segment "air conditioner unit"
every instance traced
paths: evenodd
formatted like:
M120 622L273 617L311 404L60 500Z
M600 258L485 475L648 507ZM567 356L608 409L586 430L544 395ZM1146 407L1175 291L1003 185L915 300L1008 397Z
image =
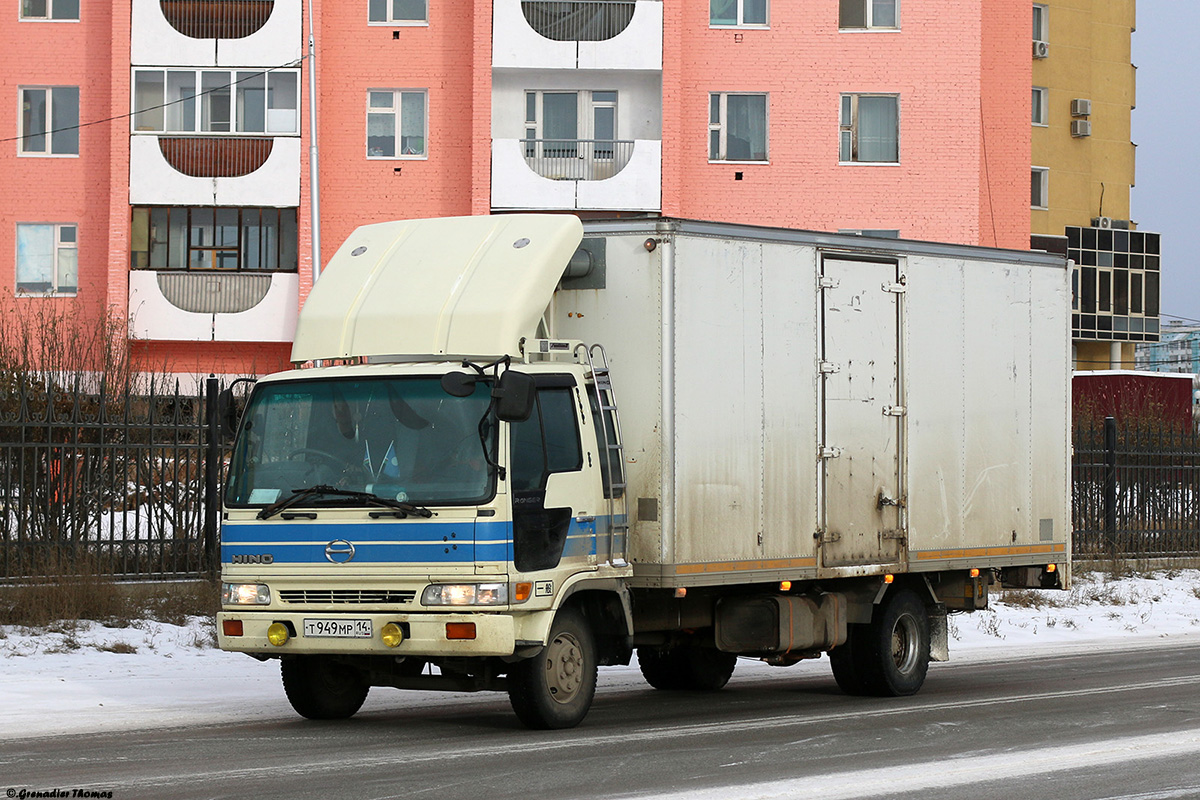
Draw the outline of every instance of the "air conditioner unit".
M1033 57L1037 59L1043 59L1048 57L1049 51L1049 46L1048 42L1042 41L1033 41L1032 45Z
M1074 117L1088 117L1091 113L1091 103L1089 99L1073 99L1071 102L1071 115Z
M1113 218L1105 216L1099 216L1101 217L1092 218L1091 222L1092 228L1111 229L1113 226Z
M1088 120L1077 119L1071 121L1071 136L1078 138L1087 137L1091 135L1091 122Z

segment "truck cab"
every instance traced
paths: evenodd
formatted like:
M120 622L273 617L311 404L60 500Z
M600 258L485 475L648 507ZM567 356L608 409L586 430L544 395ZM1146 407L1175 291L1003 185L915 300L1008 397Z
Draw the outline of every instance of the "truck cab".
M371 685L469 690L508 688L519 716L534 727L560 727L577 722L590 704L597 663L629 662L629 602L620 580L629 575L619 430L601 347L488 332L456 354L397 323L409 302L427 316L429 299L407 298L373 323L370 298L341 289L363 278L338 271L339 255L353 263L374 238L368 230L367 245L351 236L319 283L340 291L313 294L305 308L309 328L341 313L341 324L325 325L325 337L298 335L295 355L306 366L257 381L242 416L226 482L221 546L223 597L218 629L221 648L283 661L283 682L292 705L306 717L340 717L355 713ZM495 269L528 268L530 259L552 258L560 270L579 241L579 220L507 219L474 226L494 246L527 251L529 259L508 259L459 277L458 313L448 311L447 329L472 323L470 284L496 280ZM409 235L408 247L384 247L370 272L410 267L427 243ZM369 342L329 342L354 324L367 326ZM497 228L516 228L521 235L496 244ZM376 337L372 325L391 326L396 336ZM553 668L529 657L550 649ZM566 230L565 243L539 245ZM378 239L394 244L396 229Z

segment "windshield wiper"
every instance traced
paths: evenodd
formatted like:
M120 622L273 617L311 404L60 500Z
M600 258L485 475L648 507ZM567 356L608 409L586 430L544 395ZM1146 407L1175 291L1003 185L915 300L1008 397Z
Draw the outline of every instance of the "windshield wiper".
M258 512L257 519L264 520L301 502L319 496L328 496L343 497L360 501L366 504L393 509L406 517L410 515L426 518L432 517L433 512L426 508L409 503L379 496L373 493L341 489L327 485L316 485L308 488L294 490L291 495L265 507Z

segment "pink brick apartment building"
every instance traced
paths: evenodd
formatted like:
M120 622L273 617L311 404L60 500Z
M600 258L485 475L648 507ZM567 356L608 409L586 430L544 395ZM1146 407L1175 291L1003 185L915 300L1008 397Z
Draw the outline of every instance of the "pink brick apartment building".
M646 0L315 0L322 261L358 224L396 218L543 210L599 215L651 214L828 230L878 231L909 238L1020 248L1029 243L1029 5L1015 0L947 0L902 5L898 0L711 0L707 3ZM131 342L140 359L184 373L259 373L285 366L298 308L311 283L307 31L308 6L300 0L7 0L20 8L0 21L6 44L0 82L11 103L0 160L9 190L0 208L0 289L8 298L5 314L43 304L59 304L90 326L110 312L128 319Z

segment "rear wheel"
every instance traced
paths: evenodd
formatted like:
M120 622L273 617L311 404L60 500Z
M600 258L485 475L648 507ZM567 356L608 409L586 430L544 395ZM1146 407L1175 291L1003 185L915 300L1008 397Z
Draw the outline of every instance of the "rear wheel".
M281 676L286 695L293 708L301 715L310 719L344 719L352 716L362 707L370 688L359 670L327 657L317 656L298 656L286 658L281 661Z
M519 719L528 727L536 729L562 729L574 727L585 718L594 697L597 675L597 661L594 640L587 621L577 610L568 608L559 611L552 626L549 641L538 656L512 664L508 676L510 702Z
M883 606L875 610L875 617L854 643L854 652L863 651L858 665L867 693L882 697L901 697L917 693L925 682L925 673L929 671L929 615L919 597L909 589L901 589L884 601Z

